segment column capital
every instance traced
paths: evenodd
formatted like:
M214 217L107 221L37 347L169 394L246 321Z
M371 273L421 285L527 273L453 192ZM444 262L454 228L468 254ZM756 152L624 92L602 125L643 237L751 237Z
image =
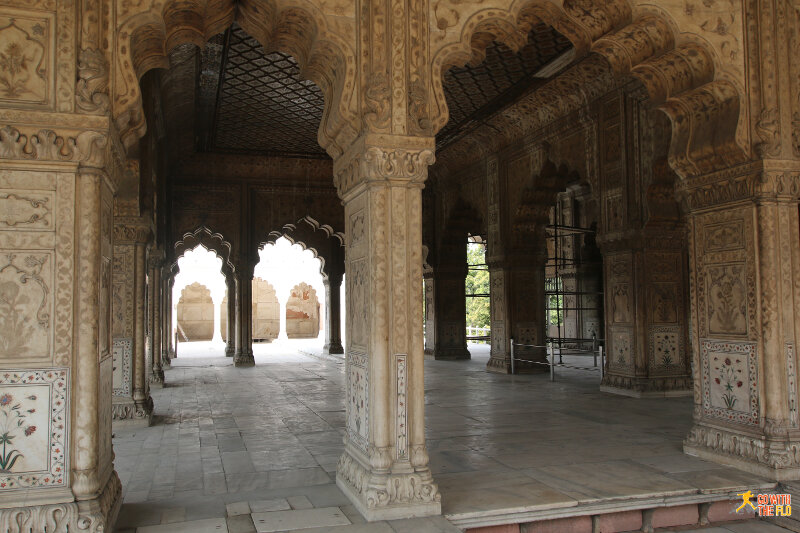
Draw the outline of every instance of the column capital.
M354 141L346 151L334 161L334 180L340 197L345 200L370 183L380 182L395 186L416 186L421 188L428 176L428 168L435 160L435 137L417 137L382 134L365 134Z
M678 195L686 211L702 210L741 201L760 199L782 199L796 201L800 196L800 160L761 159L734 166L692 178L681 180L676 187Z
M114 217L113 239L115 243L145 244L151 240L153 234L150 222L146 217Z

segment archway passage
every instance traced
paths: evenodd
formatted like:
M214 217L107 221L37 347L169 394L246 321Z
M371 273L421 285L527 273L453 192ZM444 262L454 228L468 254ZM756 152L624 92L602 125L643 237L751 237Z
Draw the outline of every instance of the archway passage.
M214 336L215 327L214 312L214 304L209 290L205 285L195 282L181 289L181 295L176 306L177 318L177 331L178 339L184 342L211 341Z

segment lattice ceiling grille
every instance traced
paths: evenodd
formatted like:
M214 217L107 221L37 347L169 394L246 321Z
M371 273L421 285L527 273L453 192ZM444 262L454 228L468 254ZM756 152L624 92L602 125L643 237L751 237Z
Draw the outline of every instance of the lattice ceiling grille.
M198 103L198 124L202 126L197 138L202 149L223 152L310 157L328 157L317 142L317 132L322 118L324 102L322 92L312 82L299 80L299 68L293 57L277 52L266 54L258 41L246 34L238 25L233 25L226 45L222 35L213 38L201 55ZM447 72L444 79L444 90L450 112L450 120L437 137L437 144L441 149L477 125L483 119L541 83L534 75L546 65L570 49L570 42L552 28L540 23L531 30L528 43L517 55L501 44L493 43L486 49L486 60L477 66L454 68ZM210 124L203 131L202 124Z

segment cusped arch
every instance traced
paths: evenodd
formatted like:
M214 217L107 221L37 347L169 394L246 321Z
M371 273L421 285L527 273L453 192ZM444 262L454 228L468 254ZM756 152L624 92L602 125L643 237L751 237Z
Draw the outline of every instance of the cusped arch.
M186 252L195 248L201 246L215 253L217 257L221 259L222 263L222 273L226 279L230 279L236 269L231 256L231 243L225 239L222 234L214 232L206 226L201 226L191 232L187 232L174 244L170 260L173 275L179 271L178 265L178 261Z
M270 231L263 239L258 242L258 249L262 249L269 244L274 244L279 238L284 237L290 242L298 245L305 250L311 251L315 258L320 259L320 272L324 279L328 279L333 262L343 261L344 243L344 233L335 231L330 225L323 224L309 216L305 216L293 223L284 224L279 230Z
M334 158L353 141L358 131L357 108L358 103L355 53L346 36L354 33L354 17L339 17L333 22L313 0L154 0L139 3L123 2L117 14L116 68L114 73L113 116L124 145L129 148L145 133L146 125L143 113L139 80L149 70L155 68L169 68L168 53L178 45L188 43L201 47L212 37L236 22L250 35L259 41L267 52L278 51L289 54L297 60L301 77L312 81L322 90L325 106L318 134L318 142Z
M633 77L642 83L652 103L669 117L673 127L669 158L670 165L682 177L697 175L746 161L746 150L736 143L737 129L740 125L740 94L735 85L717 73L712 49L699 38L676 37L677 25L664 12L643 12L635 15L626 0L567 0L561 6L547 0L516 0L507 8L488 8L476 10L464 21L458 38L435 49L433 59L433 86L435 107L431 121L434 133L447 123L448 113L443 87L443 77L448 68L480 60L487 45L494 39L516 50L525 44L528 32L535 22L548 23L573 43L576 60L572 66L500 114L501 131L523 134L592 102L616 79ZM483 151L481 138L473 143ZM484 146L494 146L499 141L495 140Z

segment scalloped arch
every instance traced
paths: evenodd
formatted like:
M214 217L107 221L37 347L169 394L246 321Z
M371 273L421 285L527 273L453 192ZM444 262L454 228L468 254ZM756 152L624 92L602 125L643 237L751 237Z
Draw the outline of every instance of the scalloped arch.
M736 135L741 110L739 90L724 76L716 74L713 53L701 40L681 35L680 44L676 45L675 23L662 13L642 13L634 20L631 7L625 0L576 0L564 2L562 6L547 0L516 0L507 8L486 8L471 14L463 24L457 40L441 46L433 55L433 132L438 131L449 120L442 82L444 73L451 67L480 59L488 43L495 39L516 50L524 44L529 29L537 22L546 22L573 42L578 60L568 69L516 104L517 110L506 111L502 119L510 132L525 133L548 122L590 103L610 80L631 77L642 82L652 102L669 117L672 125L672 138L669 157L670 166L682 177L700 174L746 161L746 150L737 144ZM529 112L532 119L519 115Z
M222 261L222 273L227 279L237 271L231 257L232 244L228 241L219 233L214 232L206 226L201 226L191 232L185 233L179 240L174 243L171 256L169 259L171 263L171 271L174 275L179 271L178 266L178 261L186 252L195 248L201 246L215 253Z
M332 250L336 248L344 249L344 233L335 231L331 226L319 222L310 216L306 216L293 223L288 223L283 225L280 230L270 231L263 239L258 242L257 248L262 249L269 244L274 244L279 238L284 237L293 244L297 244L305 250L311 251L315 258L320 259L320 272L324 279L328 279L328 271L332 262L338 260L333 255Z
M223 31L234 22L238 22L246 32L258 40L267 51L275 50L292 55L297 60L302 78L311 80L322 90L325 102L323 116L318 132L318 143L335 158L351 143L360 127L357 115L358 104L355 54L347 37L351 29L343 16L334 21L311 0L152 0L138 5L124 1L117 15L117 31L112 114L124 146L129 149L145 133L146 127L138 82L146 71L155 68L168 68L168 53L179 44L191 43L201 47L214 35Z

